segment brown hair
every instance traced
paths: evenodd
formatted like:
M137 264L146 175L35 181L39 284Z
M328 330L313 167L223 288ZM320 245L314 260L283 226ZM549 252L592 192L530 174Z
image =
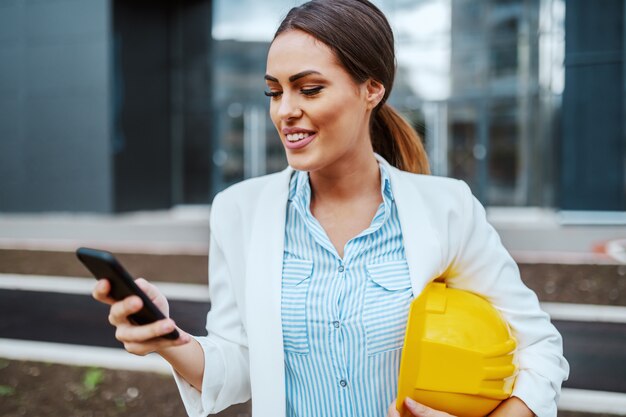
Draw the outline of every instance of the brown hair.
M409 123L386 102L392 88L396 70L393 32L384 14L374 5L366 0L312 0L290 10L276 31L274 38L287 30L301 30L321 41L332 49L343 66L356 82L360 84L371 78L381 83L385 88L384 97L374 110L370 124L370 133L374 150L397 168L414 173L430 174L427 156L419 136Z

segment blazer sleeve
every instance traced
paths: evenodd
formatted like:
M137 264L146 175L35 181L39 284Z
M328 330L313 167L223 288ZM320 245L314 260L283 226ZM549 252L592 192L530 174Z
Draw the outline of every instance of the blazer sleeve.
M556 417L558 401L562 383L569 375L569 366L563 355L562 337L550 321L548 314L541 310L536 294L522 282L517 265L502 244L496 230L487 222L484 208L472 194L469 188L464 182L460 182L462 190L462 211L450 216L451 222L448 237L455 249L451 253L452 258L445 276L450 286L480 294L491 302L503 315L509 324L518 344L517 357L519 371L512 395L521 399L538 417Z
M250 385L247 335L242 321L236 286L233 281L232 268L225 254L222 238L228 229L227 214L232 219L233 213L218 193L212 204L210 226L211 233L209 255L209 297L212 305L206 320L207 337L194 337L200 344L204 352L204 373L201 393L174 371L174 377L180 392L187 414L192 417L204 417L208 414L214 414L234 404L244 402L250 399Z

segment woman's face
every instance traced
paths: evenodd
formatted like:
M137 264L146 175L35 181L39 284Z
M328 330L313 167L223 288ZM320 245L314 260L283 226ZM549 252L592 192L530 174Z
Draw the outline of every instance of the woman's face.
M372 109L378 102L384 92L382 85L369 81L358 85L340 64L330 48L307 33L297 30L289 30L276 37L268 53L266 79L268 90L266 94L270 96L270 115L285 148L288 161L293 168L309 172L352 164L365 154L371 156L372 150L369 134L369 118Z

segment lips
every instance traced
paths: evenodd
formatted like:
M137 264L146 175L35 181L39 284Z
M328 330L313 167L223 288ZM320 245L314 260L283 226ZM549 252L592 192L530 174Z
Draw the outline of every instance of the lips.
M284 135L286 140L284 145L289 149L298 149L302 148L307 145L317 137L317 133L312 131L306 130L299 128L286 128L281 131Z
M291 142L293 141L286 140L285 143L286 148L294 150L295 149L300 149L306 146L310 143L318 136L315 132L314 134L310 134L302 139L300 139L296 141Z

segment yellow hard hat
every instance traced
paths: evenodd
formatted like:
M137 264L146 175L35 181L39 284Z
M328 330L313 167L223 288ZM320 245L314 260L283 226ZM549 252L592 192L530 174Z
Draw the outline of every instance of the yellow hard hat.
M397 402L397 409L401 411L404 400L407 396L427 406L460 417L484 417L511 395L517 370L514 362L515 340L511 335L509 327L500 314L487 300L470 292L449 288L442 282L433 282L426 287L420 296L413 301L410 309L401 361Z

